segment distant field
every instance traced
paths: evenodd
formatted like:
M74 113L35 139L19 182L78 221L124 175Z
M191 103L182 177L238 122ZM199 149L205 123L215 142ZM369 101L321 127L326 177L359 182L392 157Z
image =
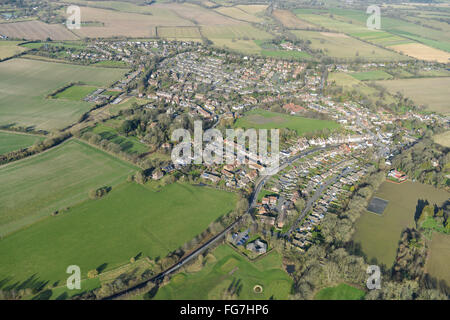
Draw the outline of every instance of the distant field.
M311 41L310 47L315 50L322 50L325 55L335 58L346 59L354 59L358 58L373 61L379 61L394 60L401 58L398 54L375 46L351 37L341 33L322 32L298 30L293 30L292 33L295 34L297 38Z
M159 37L165 38L182 39L193 38L198 39L202 38L198 27L158 27L157 32Z
M0 34L5 35L13 39L41 40L45 40L50 37L53 40L74 40L79 38L61 24L50 25L40 21L26 21L28 22L4 23L0 23Z
M235 19L253 23L258 23L263 21L263 19L262 18L247 12L238 7L220 7L216 9L213 10L219 13L230 17Z
M243 22L234 19L218 13L213 10L202 7L198 5L187 3L155 3L150 7L153 8L165 9L187 21L191 22L195 25L204 26L218 26L233 25L242 24ZM158 25L164 25L163 23Z
M101 22L101 25L87 25L78 30L73 31L81 37L86 37L90 38L101 37L105 38L117 36L140 37L155 37L155 26L161 25L170 26L184 25L189 26L193 25L191 22L181 19L176 15L169 11L163 11L154 15L134 13L116 11L89 7L81 7L81 18L82 22L89 21Z
M450 235L446 235L441 233L433 232L429 256L428 255L425 268L427 273L434 277L441 280L445 280L448 286L450 284L450 268L448 267L448 263L450 260Z
M80 266L83 279L88 271L103 266L108 270L129 262L130 258L139 254L153 258L163 257L200 233L214 220L233 209L236 198L234 194L214 189L175 183L167 186L159 192L152 191L146 186L126 182L99 200L88 200L73 207L67 212L55 217L50 217L32 226L4 238L0 242L0 255L2 259L0 266L0 279L6 279L6 285L23 282L31 277L35 280L23 285L33 287L37 281L48 281L53 284L56 280L62 286L67 278L66 267L74 264ZM106 166L98 164L97 170Z
M360 72L350 73L350 75L357 79L361 81L370 80L380 80L391 79L392 75L384 71L380 70L374 70L376 71L372 71Z
M434 142L442 145L443 146L450 148L450 131L446 131L446 132L436 135L433 138Z
M334 287L328 287L323 289L318 292L314 298L316 300L362 300L366 293L362 290L348 285L343 283L342 283Z
M52 98L59 99L65 99L75 101L79 101L86 97L88 95L93 92L98 88L93 86L75 85L73 85L69 87L58 93L53 96L52 97Z
M273 16L283 24L286 28L293 29L301 29L314 28L314 26L302 20L301 20L294 14L290 11L286 10L274 10L273 12Z
M88 194L91 189L107 185L112 186L125 180L127 176L137 170L134 166L115 158L108 154L76 140L71 140L42 154L3 166L0 171L0 235L14 231L52 213L53 211L63 209L88 198Z
M251 300L256 299L263 300L272 298L275 299L287 299L291 290L292 280L289 276L282 268L282 257L275 251L255 262L250 262L227 245L221 245L215 249L212 253L214 260L206 263L202 270L194 273L180 273L175 275L167 285L160 288L154 299L165 299L169 300L174 299L184 300L189 299L201 300L214 299L224 299L224 294L233 281L239 281L242 286L238 299ZM263 293L255 293L253 289L255 285L260 285L263 289Z
M213 26L201 27L202 34L213 41L216 39L234 39L253 40L263 40L272 38L272 35L262 30L256 28L249 24L244 24L236 26ZM249 39L244 39L244 37L248 38Z
M0 131L0 154L4 154L13 151L29 147L30 146L39 141L44 140L44 137L26 134L8 132Z
M431 204L435 204L439 205L449 198L449 193L445 191L437 189L429 185L407 181L401 184L397 184L389 182L384 182L374 196L390 201L387 206L382 215L367 212L363 213L357 222L353 239L357 243L361 243L362 249L369 259L375 257L379 263L384 263L387 267L391 267L394 261L398 244L402 230L407 227L412 227L415 225L414 220L414 216L418 200L428 200Z
M14 124L25 126L35 126L39 129L50 130L63 128L79 119L84 112L88 111L92 104L82 101L78 101L58 99L49 99L45 97L58 89L72 82L81 82L91 86L103 86L119 79L127 71L120 69L83 66L23 59L13 59L0 63L0 98L0 125Z
M417 43L409 43L407 44L403 44L391 46L390 48L396 51L418 59L429 61L435 61L443 63L448 63L450 59L450 53L430 47L423 44Z
M430 78L408 79L377 81L377 83L385 87L390 92L394 94L399 91L403 93L407 97L411 98L415 103L426 106L428 110L439 112L445 115L450 115L450 111L448 99L448 89L450 86L450 77L440 77L438 78Z
M325 128L332 129L338 128L339 124L335 122L323 120L306 118L297 116L293 116L285 114L272 112L264 110L258 109L257 110L253 110L247 113L241 118L237 119L234 125L235 128L249 128L262 129L285 128L296 130L299 135L320 130Z
M0 41L0 60L11 57L20 53L28 50L28 49L17 45L21 43L21 41Z
M222 48L228 48L226 49L237 51L246 54L261 54L262 51L260 47L252 40L246 40L224 39L212 39L213 42L215 46Z

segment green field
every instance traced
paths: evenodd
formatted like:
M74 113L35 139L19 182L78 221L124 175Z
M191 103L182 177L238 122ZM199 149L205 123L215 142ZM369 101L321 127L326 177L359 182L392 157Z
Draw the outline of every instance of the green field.
M337 33L297 30L291 32L299 39L311 41L310 47L315 50L322 50L322 53L326 56L339 59L350 59L350 60L358 58L373 61L378 61L395 60L401 58L398 54L373 45L354 38L341 33Z
M215 299L223 299L223 294L231 284L233 280L240 280L242 285L241 291L238 297L245 300L256 299L264 300L269 298L278 299L287 299L291 289L292 284L292 280L289 276L282 268L282 259L281 255L274 251L255 262L251 262L246 258L239 254L228 245L221 245L212 252L215 261L207 262L201 271L194 273L179 273L172 278L169 284L159 289L154 299L178 299L182 300L193 299L198 300ZM255 293L253 289L255 285L260 285L263 289L263 293Z
M140 142L138 138L131 136L127 137L119 135L117 129L113 126L108 124L109 122L104 123L106 124L97 124L91 131L96 134L101 135L102 139L106 139L114 143L120 145L121 151L126 152L132 154L140 154L144 153L148 151L148 146Z
M377 81L377 83L385 87L390 92L394 94L399 91L406 97L408 97L417 104L426 106L426 109L432 111L441 113L445 115L450 115L450 110L448 102L448 89L450 86L450 77L441 77L437 78L429 78L407 79L389 80Z
M370 71L360 72L350 73L350 75L357 79L361 81L372 80L380 80L391 79L392 75L384 71L380 70L376 70L374 71Z
M88 198L88 194L91 189L101 187L106 185L113 186L125 180L128 175L137 169L133 166L110 155L77 140L73 139L61 145L39 155L6 165L0 168L0 236L30 224L43 217L50 215L53 211L64 209Z
M24 126L34 126L39 129L50 130L63 128L78 120L82 114L89 110L92 105L86 102L61 99L49 99L45 97L60 88L71 83L80 82L93 86L101 86L106 85L123 76L126 71L122 69L93 67L39 61L27 59L13 59L0 63L0 94L2 98L0 102L0 125L12 124Z
M75 101L79 101L86 97L88 95L93 92L98 88L93 86L75 85L73 85L56 94L52 96L52 98L59 99L63 99Z
M0 131L0 154L4 154L13 151L29 147L30 146L39 141L45 140L40 136L36 136L34 135L17 133Z
M256 109L247 113L241 118L237 119L234 125L235 128L243 128L247 129L250 128L261 129L288 128L296 131L300 135L307 133L314 132L326 128L331 129L335 129L339 127L338 123L331 121L307 118L272 112L260 109Z
M433 232L432 240L431 242L430 249L425 268L427 273L434 277L440 280L445 280L448 286L450 284L450 269L448 266L448 261L450 261L450 235L448 235L436 232Z
M353 287L343 283L342 283L334 287L328 287L321 290L315 295L314 299L317 300L360 300L364 298L365 294L363 290Z
M369 259L376 258L379 263L383 263L388 267L392 266L395 258L398 244L402 230L407 227L415 227L414 216L418 200L428 200L430 204L435 204L440 205L449 198L449 193L421 183L407 181L401 184L397 184L389 182L384 182L374 196L389 201L388 205L382 215L378 215L370 212L364 212L357 222L353 239L357 243L361 244L363 252L367 255Z
M446 132L436 135L433 138L434 142L440 144L445 147L450 148L450 131L446 131Z
M18 41L0 41L0 60L8 58L25 51L29 49L25 48L24 48L18 45L22 42Z
M4 238L0 242L0 256L2 260L0 267L0 280L6 280L7 285L19 283L31 278L36 281L30 281L29 286L33 286L38 281L63 281L67 278L66 269L69 265L79 265L84 279L88 271L103 265L108 270L129 262L130 258L140 254L153 258L165 256L202 232L213 221L234 208L236 199L235 194L214 189L175 183L167 186L158 192L152 191L150 187L125 182L100 200L88 200L55 217L50 217L27 228Z

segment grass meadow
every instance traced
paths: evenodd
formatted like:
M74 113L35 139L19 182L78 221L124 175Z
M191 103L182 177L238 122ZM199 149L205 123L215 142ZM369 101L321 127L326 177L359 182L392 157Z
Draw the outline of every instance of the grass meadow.
M276 299L287 299L290 293L292 284L292 280L283 268L281 255L275 251L270 252L265 256L255 261L250 261L245 257L238 253L228 245L221 245L212 252L213 257L206 258L206 264L200 271L194 272L184 272L176 274L167 285L159 289L154 299L175 299L184 300L193 299L197 300L218 299L224 299L224 294L229 286L233 283L239 282L242 287L238 298L246 300L258 299L263 300L271 298ZM260 285L263 290L261 293L255 293L253 289L255 285Z
M290 128L288 129L296 130L299 135L320 130L326 128L331 129L335 129L339 127L339 124L333 121L315 119L300 117L258 109L246 113L243 117L237 119L234 125L235 128L273 129Z
M86 97L88 95L93 92L98 88L94 86L74 85L73 85L69 87L60 92L59 92L53 96L52 97L56 99L63 99L75 101L79 101Z
M448 89L450 86L450 77L438 77L436 78L401 79L395 80L389 80L377 81L377 83L383 86L390 92L394 94L399 91L411 99L417 104L426 106L426 109L446 115L450 115L450 109L448 103Z
M333 287L328 287L321 290L315 295L314 299L317 300L362 300L366 293L362 290L346 284L342 283L338 285Z
M448 286L450 283L450 269L448 266L448 261L450 261L450 235L436 232L433 232L431 243L429 246L430 249L425 268L426 272L440 280L445 280Z
M88 198L88 194L91 189L98 188L106 185L113 186L126 180L127 176L137 170L137 168L104 152L75 139L71 139L63 144L38 155L5 165L0 170L0 235L4 235L25 226L29 225L39 219L49 215L56 210L62 210Z
M4 154L13 151L29 147L30 146L37 142L44 140L44 137L28 134L16 133L10 132L0 131L0 154Z
M82 82L90 86L103 86L121 78L127 70L120 69L93 67L47 62L25 59L13 59L0 63L0 94L2 98L0 102L0 125L10 125L33 126L37 128L49 131L66 127L79 119L81 115L90 109L91 104L83 101L74 101L70 99L50 99L46 97L60 88L73 82Z
M20 46L18 45L22 42L20 41L0 41L0 60L2 60L13 56L28 50L29 49Z
M101 267L106 271L128 263L130 258L139 254L153 258L162 257L166 255L205 230L212 221L234 209L236 198L235 194L219 190L176 183L169 185L158 191L154 191L148 186L125 182L114 189L103 198L98 200L87 200L73 207L69 210L57 216L47 218L29 227L4 238L0 242L0 256L2 260L0 267L0 284L4 280L3 286L15 284L26 286L32 286L42 283L63 281L67 278L66 269L69 265L78 265L81 269L82 277L86 279L87 271Z
M435 204L440 205L449 198L449 193L421 183L407 181L401 184L397 184L389 182L384 182L374 196L389 201L384 213L380 215L368 212L363 213L357 222L353 239L356 243L360 243L363 251L369 259L376 258L378 262L384 264L388 267L391 267L395 259L398 243L402 230L407 227L411 227L415 226L414 218L416 207L419 200L428 200L430 204Z

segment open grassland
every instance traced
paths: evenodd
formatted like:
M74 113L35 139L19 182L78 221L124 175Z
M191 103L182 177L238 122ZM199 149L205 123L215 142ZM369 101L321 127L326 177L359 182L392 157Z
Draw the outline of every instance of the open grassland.
M312 31L301 31L295 30L291 32L296 35L297 38L311 41L310 47L315 50L322 50L325 55L335 58L342 59L354 59L358 58L373 61L378 61L395 60L400 57L397 53L384 49L375 46L351 37L341 33L320 32Z
M243 25L231 26L209 26L201 28L202 34L213 41L216 39L227 39L262 40L269 39L273 36L262 30L256 28L249 24L241 24ZM249 39L243 39L247 37Z
M18 41L0 41L0 60L2 60L11 57L28 50L29 49L20 46L18 45L22 42Z
M236 120L234 127L237 128L242 128L249 129L247 128L263 129L288 128L294 130L296 130L299 135L324 129L334 129L339 127L339 124L333 121L314 119L295 116L258 109L257 110L253 110L247 113L242 117Z
M253 263L238 253L228 245L221 245L214 250L206 260L206 264L200 271L191 273L180 273L175 275L167 285L160 288L154 299L178 299L182 300L193 299L197 300L218 299L226 299L225 293L232 283L242 286L238 298L248 300L258 299L263 300L271 298L276 299L287 299L291 290L292 280L282 267L282 259L279 253L273 251ZM256 285L260 285L263 290L261 293L255 293L253 289Z
M328 287L321 290L315 295L314 299L317 300L362 300L366 294L363 290L353 287L344 283L342 283L334 287Z
M5 35L13 39L41 40L45 40L50 37L53 40L74 40L79 38L76 35L60 24L56 25L47 24L43 22L39 21L25 21L27 22L4 23L0 23L0 34Z
M155 9L153 13L148 13L144 14L128 12L122 12L113 10L88 7L81 7L81 17L82 23L87 22L98 22L95 24L87 24L78 30L73 30L81 37L111 37L116 36L139 37L155 37L155 26L194 26L191 22L181 18L177 15L170 11L161 9Z
M384 213L380 215L368 212L363 213L357 222L353 241L361 244L363 251L369 259L376 258L378 262L384 264L388 267L391 267L394 261L398 244L402 230L407 227L411 227L415 226L414 217L418 200L428 200L430 204L435 204L440 205L449 198L449 193L443 190L437 189L429 185L407 181L401 184L397 184L389 182L384 182L376 193L376 197L389 201Z
M445 280L448 286L450 283L450 269L448 263L450 260L450 235L448 235L436 232L433 232L433 234L428 256L425 268L427 273L428 273L433 277L435 277L440 280Z
M158 36L163 38L178 39L187 39L191 38L196 39L200 39L201 35L198 27L158 27L157 30L157 34Z
M441 77L437 78L429 78L407 79L377 81L377 83L385 87L390 92L394 94L400 91L405 96L413 100L416 104L425 106L428 110L441 113L445 115L450 115L450 112L448 96L448 89L450 86L450 77Z
M230 17L234 19L240 20L252 23L259 23L263 21L263 18L257 16L249 13L245 11L238 7L220 7L216 9L213 10L223 15Z
M88 200L55 217L50 217L28 228L6 237L0 241L0 256L2 260L0 267L0 279L6 281L5 287L17 283L17 288L27 279L35 279L24 286L34 286L38 281L45 282L65 281L67 277L66 268L74 264L80 266L83 279L89 270L98 268L109 270L129 262L130 258L138 255L149 256L153 259L157 257L163 257L200 233L213 221L233 209L236 198L235 194L205 187L198 187L177 183L166 186L157 193L147 187L133 183L124 183L99 200Z
M73 82L82 82L87 85L102 86L119 79L126 71L122 69L94 67L47 62L25 59L13 59L0 63L0 101L0 125L7 125L15 124L25 126L35 126L39 129L50 130L63 128L78 120L82 114L90 109L91 105L87 102L59 99L50 99L46 97L60 88Z
M260 47L252 40L245 40L225 39L213 39L213 42L215 46L232 50L246 54L261 54L261 47Z
M140 154L144 153L148 151L148 146L140 142L139 139L133 136L126 137L121 135L119 135L118 131L117 126L108 121L108 122L97 124L91 131L96 134L101 135L102 139L106 139L114 143L120 145L121 151L126 152L132 154Z
M98 88L93 86L75 85L73 85L56 94L52 96L52 98L61 99L65 99L75 101L79 101L86 97L88 95L93 92Z
M305 21L299 19L295 14L290 11L286 10L274 10L272 14L279 21L280 21L283 26L289 29L303 29L314 28L315 26Z
M360 72L350 73L351 76L361 81L372 80L380 80L391 79L392 75L384 71L380 70L373 70L375 71L370 71Z
M54 211L63 209L86 199L90 190L107 185L112 186L124 181L128 175L134 172L137 168L106 153L79 141L73 139L61 145L39 155L0 167L0 236L30 224L43 217L50 215Z
M35 143L44 140L44 137L28 134L16 133L10 132L0 131L0 154L4 154L13 151L29 147Z
M125 100L118 104L113 105L109 105L107 111L112 115L118 115L121 110L131 109L135 102L138 106L146 104L152 101L153 100L144 99L142 98L132 97L130 98Z
M191 21L193 24L201 26L228 25L232 25L241 24L242 22L214 11L210 9L204 8L198 5L187 3L155 3L150 7L155 8L165 9L171 12L188 21Z
M336 72L331 72L328 77L328 84L333 83L339 86L343 87L344 92L347 92L355 90L364 94L374 103L379 99L379 94L378 90L365 84L365 83L359 80L352 76L348 73ZM386 104L393 103L395 102L394 98L389 95L385 95L383 99Z
M446 132L436 135L433 138L434 142L446 147L450 148L450 131L446 131Z
M257 15L263 15L268 6L269 5L261 4L257 4L253 5L251 4L249 5L237 5L236 7L250 14Z
M407 44L403 44L391 46L390 48L396 51L418 59L429 61L435 61L443 63L448 63L450 60L450 53L430 47L423 44L415 43L409 43Z

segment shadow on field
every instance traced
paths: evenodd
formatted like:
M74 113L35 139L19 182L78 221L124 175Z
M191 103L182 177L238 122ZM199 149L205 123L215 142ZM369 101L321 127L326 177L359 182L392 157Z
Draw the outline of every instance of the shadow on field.
M99 274L103 272L107 267L108 264L106 263L104 263L102 264L95 269L97 270Z
M30 288L34 290L39 291L43 289L49 282L50 281L45 281L41 280L40 281L36 274L31 275L29 278L22 282L17 282L9 284L9 283L12 279L11 277L0 280L0 289L7 291L18 290Z

